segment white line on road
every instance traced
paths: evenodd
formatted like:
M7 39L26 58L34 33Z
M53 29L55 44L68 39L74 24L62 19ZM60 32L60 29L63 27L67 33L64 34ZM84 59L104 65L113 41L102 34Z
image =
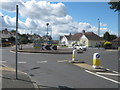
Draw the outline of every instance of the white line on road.
M118 73L117 71L113 71L111 72Z
M37 63L47 63L49 61L37 61Z
M69 60L59 60L56 62L67 62Z
M116 71L111 71L113 72L118 74L118 72ZM110 69L106 69L106 70L110 71Z
M20 61L17 63L21 64L25 63L24 64L28 62L25 61Z
M102 78L113 82L119 84L120 84L120 82L114 80L101 75L99 75L90 71L86 70L85 71L87 72L94 75Z
M120 74L108 73L96 72L97 74L108 75L119 76L120 76Z
M113 73L117 73L118 75L118 72L116 71L112 71ZM107 68L106 69L106 70L111 71L111 69ZM104 68L103 66L102 68Z
M12 53L17 53L14 51L9 51ZM19 53L21 52L16 52Z
M29 54L27 55L32 54L38 54L36 53L31 53L27 52L29 53L25 52L27 53L23 52L25 53L21 52L21 54ZM40 53L39 52L39 54L40 54Z
M0 63L6 63L8 61L0 61Z

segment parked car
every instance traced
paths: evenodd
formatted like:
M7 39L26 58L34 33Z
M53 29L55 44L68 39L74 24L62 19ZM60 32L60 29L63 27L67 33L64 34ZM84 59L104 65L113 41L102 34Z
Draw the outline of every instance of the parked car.
M77 45L75 45L72 47L78 49L76 50L81 50L86 51L87 47L86 46L81 44L79 45L75 44Z

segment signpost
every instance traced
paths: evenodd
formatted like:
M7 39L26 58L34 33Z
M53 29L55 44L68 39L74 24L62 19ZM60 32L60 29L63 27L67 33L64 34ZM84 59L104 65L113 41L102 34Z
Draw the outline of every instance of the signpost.
M52 44L52 41L47 41L47 44Z

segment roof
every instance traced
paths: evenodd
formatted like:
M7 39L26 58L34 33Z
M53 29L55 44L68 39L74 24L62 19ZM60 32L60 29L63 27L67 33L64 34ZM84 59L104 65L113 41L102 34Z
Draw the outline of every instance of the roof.
M94 33L92 32L87 32L83 34L89 39L87 40L105 40L101 37L100 37Z
M79 40L81 38L83 34L81 33L77 33L72 36L72 40Z
M72 36L74 35L65 35L65 36L68 40L72 40Z
M112 41L120 41L120 37L117 38Z
M101 37L100 37L94 33L92 32L85 32L84 34L88 39L89 40L105 40ZM76 41L80 39L82 37L83 33L77 33L73 35L65 35L65 37L69 40L76 40ZM60 36L60 40L61 40L63 36Z

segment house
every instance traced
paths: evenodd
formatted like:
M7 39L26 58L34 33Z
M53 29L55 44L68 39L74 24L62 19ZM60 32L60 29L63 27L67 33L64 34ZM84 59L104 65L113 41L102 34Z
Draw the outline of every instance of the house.
M94 33L92 32L87 32L83 33L82 37L80 39L79 45L80 44L84 45L88 47L92 47L101 46L102 44L105 40L101 37L100 37Z
M6 29L4 30L3 30L0 32L1 36L0 34L1 38L6 39L10 38L12 36L10 32Z
M120 46L120 37L117 38L112 41L112 47L116 48Z
M63 45L69 46L71 43L72 38L71 40L72 36L71 34L69 35L60 36L60 44Z
M81 45L81 44L86 46L89 47L96 47L97 45L101 45L102 43L103 41L104 43L104 39L95 34L96 33L90 32L85 32L85 31L81 33L77 33L73 35L72 34L68 35L60 36L60 44L63 44L67 46L73 46L75 44Z

